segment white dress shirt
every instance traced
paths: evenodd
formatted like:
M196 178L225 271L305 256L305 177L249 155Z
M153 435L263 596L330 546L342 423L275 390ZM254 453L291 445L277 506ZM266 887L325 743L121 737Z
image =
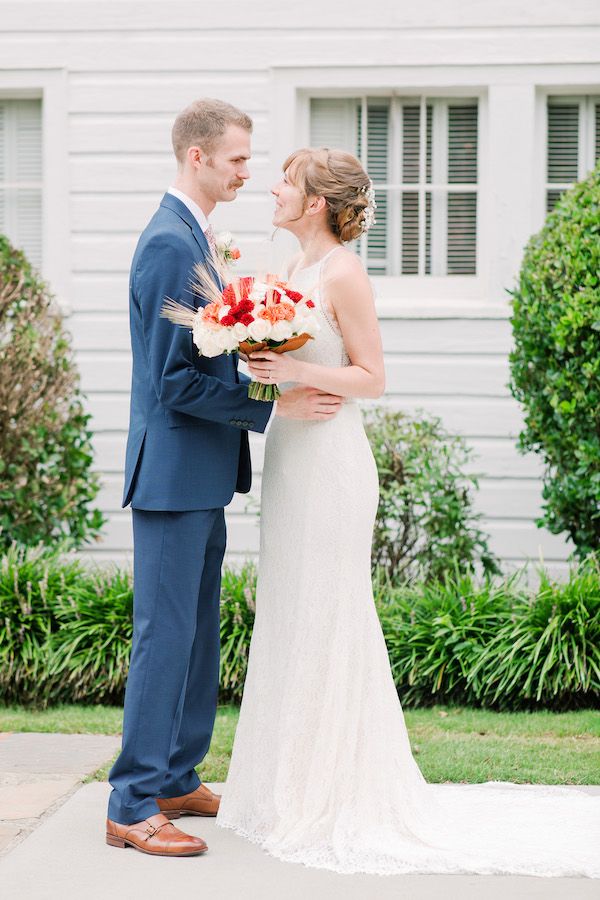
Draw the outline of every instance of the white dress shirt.
M186 194L171 185L166 192L174 196L184 204L192 214L198 223L203 232L205 233L210 224L205 214L198 204Z

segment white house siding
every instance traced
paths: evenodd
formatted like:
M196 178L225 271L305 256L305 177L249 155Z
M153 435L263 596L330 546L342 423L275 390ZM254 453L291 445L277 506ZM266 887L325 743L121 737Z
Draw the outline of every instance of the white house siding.
M237 234L246 267L264 263L272 204L267 192L287 151L308 141L307 96L397 90L442 95L449 89L480 98L480 274L474 279L375 279L388 367L386 402L408 411L421 407L440 415L449 429L465 435L477 455L473 468L482 474L477 503L495 550L508 564L540 557L562 570L569 550L563 540L536 528L534 520L540 509L540 468L535 456L521 457L514 446L521 416L507 389L510 336L506 288L512 286L526 238L542 222L544 211L544 108L546 92L579 94L600 91L600 8L595 0L550 0L543 4L422 0L417 4L399 4L394 0L355 4L309 0L293 6L269 0L226 3L168 2L22 0L0 3L0 96L44 96L44 273L72 311L69 322L96 435L97 465L104 481L100 502L109 519L104 539L93 551L97 558L123 560L131 549L130 514L120 509L123 458L128 417L130 365L127 299L128 270L136 240L174 174L169 135L174 115L195 97L216 96L239 105L254 118L252 178L233 204L217 209L215 223ZM240 557L257 550L258 532L255 514L246 512L247 498L237 496L229 511L229 554ZM260 483L263 438L253 439L257 489Z

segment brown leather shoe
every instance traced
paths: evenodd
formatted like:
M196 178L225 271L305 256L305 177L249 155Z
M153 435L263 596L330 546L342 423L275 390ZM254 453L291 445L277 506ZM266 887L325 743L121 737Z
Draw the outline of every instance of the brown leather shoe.
M162 813L170 819L176 819L183 815L210 816L216 816L218 811L221 797L208 789L205 785L201 784L195 791L183 796L165 799L157 798L157 802Z
M111 846L122 848L129 846L148 854L160 856L194 856L205 852L208 848L206 844L202 839L186 834L175 827L164 814L158 813L138 823L127 825L118 824L107 818L106 829L106 842Z

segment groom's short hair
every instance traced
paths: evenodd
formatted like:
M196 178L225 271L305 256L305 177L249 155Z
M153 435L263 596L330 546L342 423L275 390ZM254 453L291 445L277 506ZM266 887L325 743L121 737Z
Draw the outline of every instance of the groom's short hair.
M252 119L242 111L230 104L217 99L204 98L195 101L179 113L174 123L172 131L172 142L175 155L179 164L183 164L188 149L192 146L200 146L209 157L214 150L219 140L230 125L235 125L251 132L253 126Z

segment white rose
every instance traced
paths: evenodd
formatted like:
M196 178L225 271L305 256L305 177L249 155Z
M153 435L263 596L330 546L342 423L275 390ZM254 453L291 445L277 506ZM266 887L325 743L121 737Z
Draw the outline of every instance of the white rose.
M224 327L216 334L216 339L223 352L231 352L238 349L238 340L231 328Z
M230 312L231 306L228 305L224 305L219 311L218 315L219 321Z
M224 352L222 348L215 332L214 332L203 335L201 344L199 348L201 355L208 358L212 358L220 355Z
M233 326L232 331L239 342L244 341L248 336L248 330L247 326L240 322L238 322Z
M270 286L267 283L256 281L253 284L251 293L250 294L250 298L254 301L264 298L265 295Z
M248 325L248 334L254 341L263 341L270 335L271 329L271 324L268 320L262 319L256 319Z
M204 340L206 335L210 333L210 331L207 327L205 323L201 320L196 319L194 323L192 331L193 341L195 345L199 348L201 348L203 340Z
M270 338L276 341L281 341L289 339L293 333L293 328L291 322L284 320L280 320L273 324L271 331Z
M302 326L302 333L307 333L313 337L317 334L320 329L320 325L316 317L312 314L303 319Z

